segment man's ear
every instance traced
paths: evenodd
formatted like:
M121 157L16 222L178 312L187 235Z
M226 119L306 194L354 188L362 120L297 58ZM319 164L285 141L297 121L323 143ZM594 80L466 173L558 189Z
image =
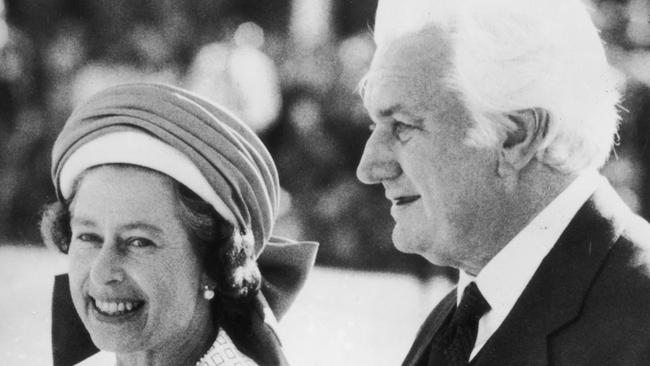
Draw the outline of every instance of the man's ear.
M518 175L521 170L528 165L535 155L547 132L549 121L549 113L545 109L539 108L532 108L530 109L520 110L509 113L506 117L513 123L515 129L507 131L505 139L500 147L500 152L498 162L498 174L503 177L513 175Z

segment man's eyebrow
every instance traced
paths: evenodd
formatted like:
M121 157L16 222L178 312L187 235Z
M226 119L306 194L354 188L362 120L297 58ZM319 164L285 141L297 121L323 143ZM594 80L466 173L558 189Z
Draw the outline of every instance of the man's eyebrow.
M403 105L398 103L387 108L383 108L379 110L379 116L382 118L388 118L393 116L396 114L401 113L408 117L410 122L418 126L422 126L424 122L423 118L408 112Z
M401 104L396 104L386 108L385 108L379 110L379 115L383 118L389 117L398 112L402 110L403 108Z

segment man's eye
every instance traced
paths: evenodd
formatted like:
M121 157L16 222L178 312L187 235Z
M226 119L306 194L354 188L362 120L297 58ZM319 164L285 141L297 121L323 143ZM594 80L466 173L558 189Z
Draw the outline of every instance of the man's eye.
M408 135L409 132L414 130L416 128L408 124L398 121L393 121L392 126L393 133L394 135L399 141L404 142L408 141L411 138Z
M151 240L143 238L132 238L126 241L129 246L140 248L155 246L155 244Z

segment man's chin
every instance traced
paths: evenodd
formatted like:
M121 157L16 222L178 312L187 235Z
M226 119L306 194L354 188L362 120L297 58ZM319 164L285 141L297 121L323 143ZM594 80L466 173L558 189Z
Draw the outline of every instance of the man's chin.
M392 240L395 248L401 252L409 254L416 254L424 256L424 252L425 254L429 248L429 245L420 240L416 240L415 238L404 235L402 231L394 230L392 236Z
M420 238L403 235L403 233L394 229L392 236L394 246L398 251L409 254L416 254L424 258L431 263L438 266L451 266L449 259L440 253L435 246L435 244L430 240L417 240Z

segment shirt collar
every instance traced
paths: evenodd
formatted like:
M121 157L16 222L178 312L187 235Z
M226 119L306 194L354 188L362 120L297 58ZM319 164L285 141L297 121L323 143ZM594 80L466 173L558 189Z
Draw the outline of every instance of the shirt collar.
M491 308L487 315L491 314L503 320L510 311L537 269L539 265L558 239L572 218L583 204L594 192L597 186L604 178L595 171L587 171L582 173L562 192L548 205L494 257L489 261L476 277L460 271L457 292L457 302L459 303L464 289L470 282L474 281Z

